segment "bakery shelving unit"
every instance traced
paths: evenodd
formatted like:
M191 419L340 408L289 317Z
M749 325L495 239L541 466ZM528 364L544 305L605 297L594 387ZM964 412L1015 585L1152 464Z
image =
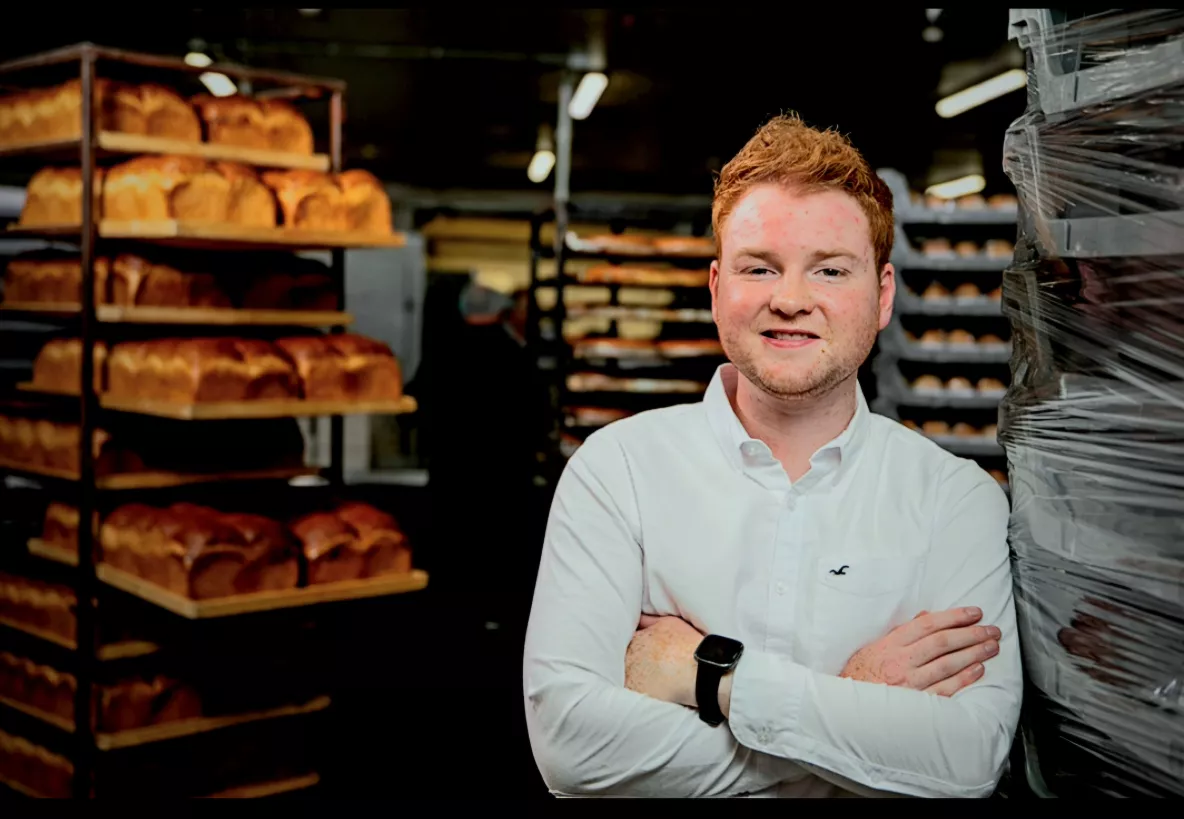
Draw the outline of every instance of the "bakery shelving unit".
M545 479L553 486L564 463L587 435L620 414L699 399L723 357L722 351L681 356L611 347L615 339L719 340L711 314L706 273L714 254L707 249L674 254L624 248L607 249L569 229L575 223L609 225L609 235L702 238L709 225L709 212L703 208L678 204L645 206L634 204L582 206L572 202L558 219L553 209L532 218L530 298L528 309L528 341L550 400L539 453ZM607 266L671 272L648 278L609 280L596 274ZM580 342L604 338L608 348L583 354ZM540 276L540 262L553 259L555 276ZM596 419L592 413L572 410L600 408L619 411ZM579 303L572 288L595 294L588 303ZM555 242L543 241L548 226Z
M1013 243L1016 234L1017 210L1013 207L933 208L914 201L904 176L887 168L879 173L892 190L895 203L896 236L891 260L897 272L897 291L892 321L879 337L880 352L873 365L878 395L872 406L877 412L917 426L931 440L955 454L975 459L1001 479L1006 475L1004 454L993 433L998 407L1008 381L1011 350L1008 324L1002 312L1000 293L1004 271L1012 262L1012 252L986 252L987 241ZM960 241L973 242L978 252L957 255L954 249ZM924 240L945 240L936 250Z
M316 490L288 485L301 479L331 491L343 489L343 414L396 413L415 411L414 399L378 404L279 402L177 407L142 401L116 401L95 392L93 350L99 340L126 329L149 335L231 327L265 335L283 327L321 327L340 333L352 318L344 310L299 312L119 307L95 304L95 263L100 247L114 241L210 251L328 251L339 305L344 305L345 248L401 246L403 237L191 224L178 221L117 223L98 218L94 172L103 162L141 154L181 154L263 167L341 172L344 82L232 65L196 69L177 59L112 49L85 43L0 65L6 85L35 73L81 79L80 138L0 148L0 160L23 168L63 161L82 167L81 224L0 230L0 237L74 244L81 258L81 304L11 304L0 305L0 317L74 327L82 343L80 395L43 395L27 388L0 394L0 405L34 416L75 409L80 434L77 468L40 468L0 461L11 501L75 491L80 521L89 521L109 494L148 491L181 494L227 490L284 496ZM0 696L0 730L11 729L69 760L75 798L141 792L145 781L154 783L158 792L222 796L265 796L307 789L321 780L304 753L314 717L330 707L328 663L316 661L319 652L332 654L332 641L323 625L342 610L324 604L394 595L426 587L424 572L195 601L101 563L92 527L79 525L77 554L56 548L13 527L1 528L3 569L55 593L73 607L73 637L49 626L0 615L2 646L70 673L75 681L71 719ZM282 96L327 100L329 125L328 153L294 154L101 131L94 101L97 81L104 72L194 74L207 70L278 87ZM103 472L89 443L101 419L162 417L180 435L206 419L291 418L310 415L331 415L330 465L325 470L303 467L252 470ZM113 733L96 729L96 697L113 664L128 674L156 671L158 659L170 673L179 667L199 677L232 669L243 676L231 689L256 679L282 682L284 705L247 687L240 700L216 686L210 713ZM258 782L240 781L232 775L262 759L274 763ZM23 795L41 795L27 783L5 778L0 783ZM118 749L123 763L99 766ZM128 622L142 631L125 635ZM212 671L201 666L213 656Z

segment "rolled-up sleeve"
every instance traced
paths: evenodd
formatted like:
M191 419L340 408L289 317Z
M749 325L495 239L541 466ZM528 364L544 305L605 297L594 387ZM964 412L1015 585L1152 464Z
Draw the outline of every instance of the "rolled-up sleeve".
M748 747L802 763L834 783L848 788L928 797L984 797L993 793L1007 760L1018 721L1022 695L1022 679L1007 539L1008 508L1006 498L995 482L973 464L953 463L934 508L939 509L921 594L922 609L937 611L963 606L979 606L984 612L982 623L996 625L1001 629L1000 653L986 663L983 678L949 698L904 688L860 682L816 672L781 656L747 650L735 672L730 719L733 736Z
M548 788L559 794L675 797L736 795L763 790L779 782L807 775L800 766L739 744L724 724L714 728L702 722L694 710L653 699L625 689L624 657L638 623L643 600L643 556L637 510L627 461L618 443L600 431L589 438L565 468L552 504L525 645L524 662L524 697L529 736L535 760Z

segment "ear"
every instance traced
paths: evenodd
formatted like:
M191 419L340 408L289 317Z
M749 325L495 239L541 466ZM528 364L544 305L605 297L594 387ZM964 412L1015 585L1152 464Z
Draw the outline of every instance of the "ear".
M879 301L879 329L884 330L892 318L896 286L896 279L894 266L890 263L884 265L879 277L880 284Z
M709 288L711 293L712 311L713 320L718 324L717 308L718 298L718 289L720 273L719 259L714 259L711 264L709 274Z

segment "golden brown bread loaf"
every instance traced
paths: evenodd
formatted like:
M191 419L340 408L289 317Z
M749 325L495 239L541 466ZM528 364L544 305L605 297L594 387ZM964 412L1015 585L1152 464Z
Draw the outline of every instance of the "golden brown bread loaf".
M108 357L108 391L111 396L181 403L282 399L300 398L300 384L292 365L273 344L260 339L219 338L163 339L140 342L126 342L115 345Z
M39 227L59 225L79 225L82 220L82 177L80 168L67 168L48 167L40 170L30 180L26 189L26 197L21 213L19 224L24 227ZM102 212L102 195L104 172L101 168L94 171L93 201L95 218L100 217Z
M147 135L194 142L201 140L200 122L191 105L170 89L156 84L131 85L100 78L95 83L96 130ZM0 145L12 145L29 142L77 139L81 136L82 104L80 79L73 79L59 86L15 94L0 99Z
M374 234L390 234L392 229L390 200L378 179L365 170L350 170L335 176L321 172L302 170L266 171L261 178L274 192L280 204L283 227L295 229L338 231L355 231Z
M585 237L580 237L578 241L580 249L587 251L628 255L653 255L655 251L652 237L641 235L602 234Z
M74 769L70 760L24 738L0 730L0 775L23 786L44 797L66 799L70 798Z
M652 239L652 246L657 253L667 255L713 256L715 252L715 243L712 239L701 237L666 236Z
M301 381L303 397L308 400L322 400L397 401L402 395L401 364L384 343L355 334L330 335L308 336L277 339L275 343L295 365Z
M657 348L661 355L670 358L706 356L716 356L723 355L724 351L720 341L713 339L673 339L658 342Z
M309 585L409 572L411 568L411 552L405 536L392 516L366 504L350 502L330 512L311 513L296 520L290 526L292 533L301 541L303 554L308 566L308 581Z
M312 270L308 272L294 272L278 271L254 276L243 290L239 306L245 309L282 309L328 311L338 310L340 306L333 277L324 273Z
M55 501L48 504L44 518L41 538L45 543L77 553L79 514L77 508L64 503Z
M283 526L274 520L255 515L222 513L208 507L179 503L164 510L140 504L128 504L111 511L99 530L104 562L183 596L200 600L254 592L295 588L299 578L299 561L295 541Z
M276 211L274 197L253 171L246 166L225 162L208 162L200 158L179 156L142 156L111 168L107 173L103 193L103 218L116 221L159 221L172 219L200 223L226 223L252 227L275 227Z
M694 287L705 286L709 280L709 270L692 270L654 268L626 265L598 265L578 272L577 277L581 282L589 284L617 284L679 287Z
M80 427L76 424L0 415L0 459L20 465L33 471L58 470L74 473L79 472L79 459ZM139 471L145 467L139 456L116 442L106 430L96 429L93 441L96 474L103 475Z
M53 339L43 347L34 360L32 384L35 389L55 393L78 394L81 382L82 342L78 338ZM103 392L106 384L105 371L106 367L107 347L103 341L97 341L93 348L93 385L96 392Z
M73 642L76 637L76 597L73 590L68 587L4 573L0 573L0 618L37 630L55 635L63 640Z
M76 305L81 301L81 269L80 258L75 254L49 250L25 253L11 259L6 267L4 279L4 302L9 303L53 304ZM108 278L110 265L108 258L100 257L94 260L94 288L96 304L111 303Z
M279 100L254 100L243 96L215 97L208 95L198 95L191 100L205 125L208 142L213 143L309 155L313 154L313 134L307 119L290 103Z

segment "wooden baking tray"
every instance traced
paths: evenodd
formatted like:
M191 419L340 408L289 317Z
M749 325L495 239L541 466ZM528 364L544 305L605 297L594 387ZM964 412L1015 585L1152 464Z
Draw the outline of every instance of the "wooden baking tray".
M47 799L48 797L12 779L0 774L0 783L20 794L26 797L36 799Z
M405 245L405 237L397 232L385 235L359 232L296 230L281 228L252 227L222 223L195 223L176 220L144 221L101 220L98 226L98 236L107 239L132 240L185 248L233 250L279 250L284 251L347 248L397 248ZM50 225L31 227L13 225L8 228L8 235L35 238L77 238L81 231L81 225Z
M260 167L312 170L326 172L330 167L329 157L324 154L300 154L201 142L196 142L144 135L102 131L98 134L96 142L100 153L113 154L165 154L200 157L205 159L230 161ZM81 139L74 139L27 142L0 146L0 157L45 154L71 159L77 165L81 149Z
M107 661L145 656L158 652L160 649L158 645L146 641L128 640L101 646L96 656L101 661ZM76 650L76 643L49 632L43 631L32 626L5 618L0 618L0 625L4 626L70 650Z
M204 619L276 610L325 603L392 595L422 590L428 586L428 574L420 569L406 574L322 584L288 590L259 592L206 600L194 600L175 593L139 577L105 564L101 564L96 567L97 577L105 583L189 619Z
M202 325L235 326L300 326L317 327L350 325L354 319L350 313L339 311L314 311L302 310L135 306L99 305L96 309L96 317L101 323L128 324ZM81 312L78 304L58 303L9 302L0 304L0 311L51 316L73 316Z
M62 731L70 733L74 733L74 721L43 711L33 706L0 696L0 704L34 718L52 725Z
M283 468L213 473L186 473L162 471L150 471L100 476L96 478L96 487L105 490L123 490L165 488L212 482L270 480L290 480L297 477L316 476L321 470L315 467L290 467ZM76 481L80 478L78 473L65 470L35 467L0 458L0 469L4 469L63 480Z
M291 705L260 711L213 717L203 717L166 723L111 733L99 732L95 733L95 745L99 750L106 751L138 746L188 736L206 733L228 727L284 717L310 714L325 710L331 705L330 696L322 696L300 705Z
M78 566L78 556L76 552L72 552L64 548L46 542L39 538L32 538L27 543L27 548L30 554L38 557L67 565Z
M306 789L317 785L321 781L318 773L313 772L307 774L286 779L234 787L200 798L262 798Z

